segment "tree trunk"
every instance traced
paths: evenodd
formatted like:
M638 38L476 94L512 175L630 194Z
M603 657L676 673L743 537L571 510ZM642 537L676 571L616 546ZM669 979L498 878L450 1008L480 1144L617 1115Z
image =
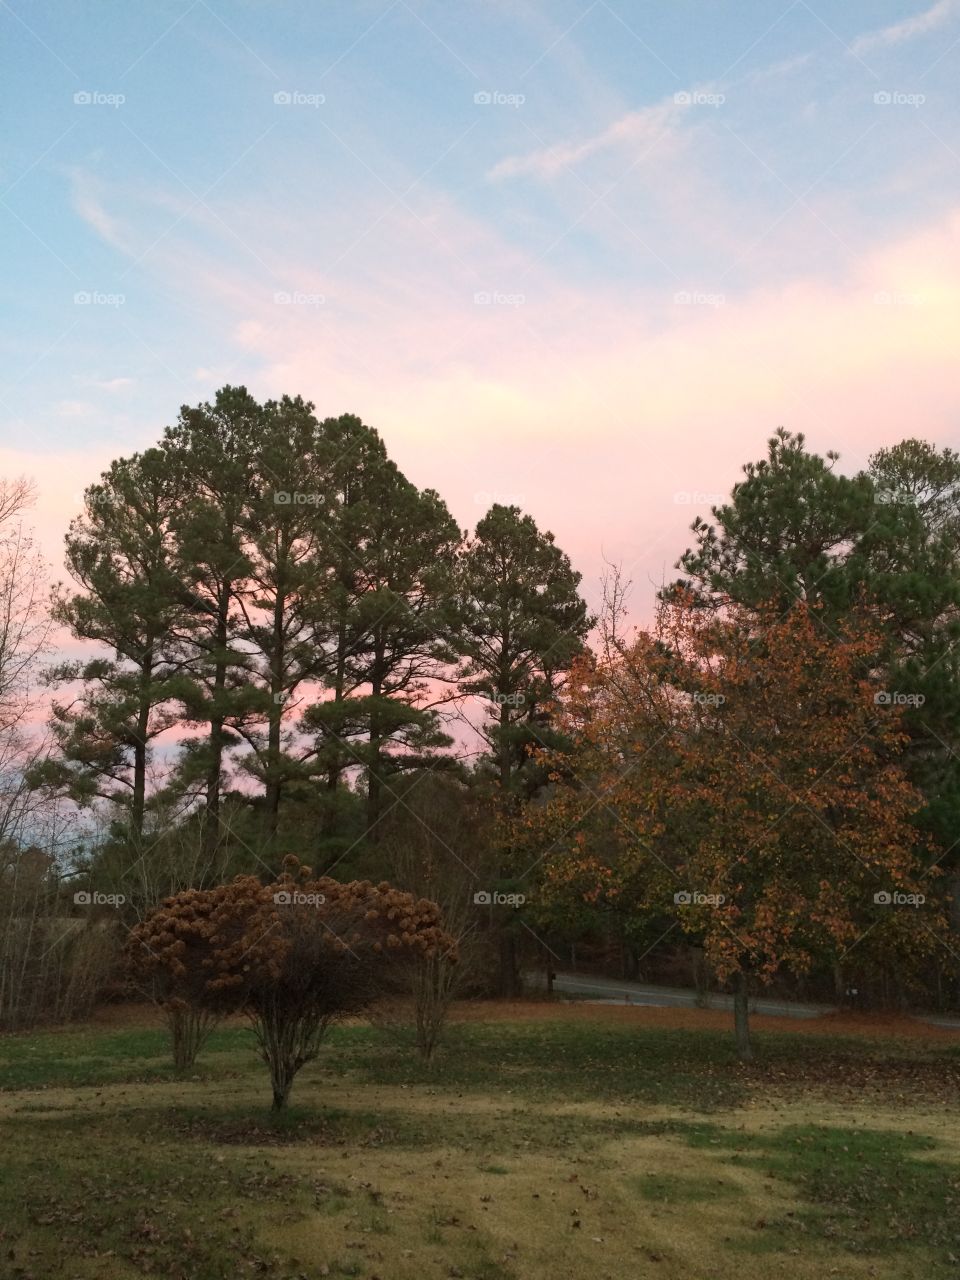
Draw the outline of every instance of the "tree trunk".
M521 993L521 983L517 960L517 951L516 938L509 926L505 927L501 925L500 941L499 992L501 998L510 999L517 998Z
M373 844L378 842L377 828L381 813L382 780L380 775L381 763L381 746L382 740L378 702L382 692L383 675L382 671L383 653L379 643L374 656L374 667L371 678L371 709L369 737L367 824L366 838Z
M950 887L951 897L950 918L951 928L954 933L960 934L960 870L956 870L950 877Z
M735 1031L738 1056L742 1062L748 1062L753 1060L753 1052L750 1035L749 1020L749 980L747 974L741 971L736 974L734 998L734 1009Z
M279 824L279 812L281 795L280 758L284 688L284 614L286 598L282 591L278 589L274 603L272 649L270 656L270 675L271 705L269 709L265 803L267 827L268 847L272 852L275 848Z
M511 763L509 737L510 717L510 708L506 702L501 702L499 716L499 769L503 803L507 804L509 795L511 776Z
M321 813L320 826L320 839L329 838L337 834L338 820L336 797L343 770L342 763L335 762L328 765L326 772L326 803ZM347 635L345 622L341 616L337 629L336 666L332 703L336 705L343 702L346 679L346 657ZM330 734L330 740L337 736L335 731Z
M208 856L216 852L220 843L220 807L221 775L224 745L224 719L221 701L226 686L228 631L228 612L233 583L227 582L223 588L218 608L217 626L215 639L216 653L209 738L210 760L205 786L206 818L201 841L202 852Z
M136 847L139 853L142 840L145 810L147 746L151 705L152 658L146 658L141 668L139 706L134 748L134 768L131 830Z

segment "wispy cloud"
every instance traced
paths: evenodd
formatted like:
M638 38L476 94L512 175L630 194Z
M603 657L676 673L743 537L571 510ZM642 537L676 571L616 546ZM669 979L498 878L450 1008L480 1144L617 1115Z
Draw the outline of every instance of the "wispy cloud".
M64 400L57 403L55 407L55 411L60 417L69 418L85 417L93 411L93 406L86 402L74 400Z
M121 222L107 211L104 207L94 181L90 175L76 168L71 175L71 204L74 212L106 242L114 248L126 253L132 253L129 237Z
M122 390L135 385L135 379L127 377L116 377L107 379L89 379L83 384L89 387L104 391L112 392Z
M526 154L506 157L491 168L487 176L493 180L526 175L549 178L603 152L625 150L641 156L669 136L675 150L684 145L696 119L703 123L704 113L690 115L690 107L719 105L727 99L719 84L709 83L678 92L653 104L626 113L598 133L580 140L562 141ZM803 53L751 71L732 84L737 86L750 85L770 80L781 80L808 65L812 57L811 53Z
M960 0L938 0L929 9L881 29L867 33L857 39L852 46L853 52L859 55L883 48L897 45L940 28L954 16L960 8Z
M626 148L640 152L653 147L668 134L675 134L675 126L684 108L671 99L626 114L598 134L579 141L559 142L524 155L507 157L493 166L488 175L492 180L527 175L548 178L573 167L592 156L602 152Z

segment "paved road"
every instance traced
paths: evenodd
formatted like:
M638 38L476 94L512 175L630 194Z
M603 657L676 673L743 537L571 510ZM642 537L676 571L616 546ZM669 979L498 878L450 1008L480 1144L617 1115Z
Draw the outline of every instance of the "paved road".
M614 1003L640 1006L702 1008L731 1011L733 1007L733 996L710 993L698 1004L696 992L687 989L646 984L582 974L558 973L554 981L555 992L583 998L592 1003ZM835 1006L805 1003L758 997L750 1000L750 1011L762 1015L801 1018L813 1018L837 1011ZM919 1021L946 1029L960 1031L960 1018L930 1014L914 1015ZM531 971L525 976L529 986L542 988L545 984L543 971Z
M554 982L554 991L604 1002L659 1007L697 1007L720 1010L733 1010L733 996L711 993L698 1005L696 992L685 989L652 985L581 974L557 973ZM759 997L750 1001L751 1011L761 1015L810 1018L834 1011L834 1006L806 1004ZM526 976L530 985L542 987L545 981L543 973L531 972Z

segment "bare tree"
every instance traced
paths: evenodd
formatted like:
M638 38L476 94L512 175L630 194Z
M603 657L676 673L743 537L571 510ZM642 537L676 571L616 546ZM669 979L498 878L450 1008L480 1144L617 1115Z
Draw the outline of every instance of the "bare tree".
M14 481L0 480L0 737L5 737L18 729L27 717L31 704L32 677L47 645L50 622L43 597L46 583L45 565L33 538L20 519L22 511L33 500L34 492L31 483L22 478Z
M429 1062L440 1040L452 1001L471 987L484 987L484 968L493 971L496 963L483 911L473 895L488 888L496 879L497 857L489 815L484 813L476 794L457 780L438 774L413 775L394 791L398 799L384 823L381 847L392 880L403 888L439 904L447 931L455 941L460 962L451 966L440 953L423 954L412 968L409 994L413 997L416 1047ZM388 1024L396 1020L389 1006L377 1012L377 1019Z
M46 606L46 565L21 517L35 495L31 481L0 479L0 1026L25 1027L42 1020L64 1019L86 1011L101 987L116 950L116 937L101 921L73 919L64 909L59 852L74 831L73 815L29 784L30 771L43 759L47 745L41 733L31 732L30 723L36 707L35 674L48 645L50 621Z
M602 575L602 605L598 622L604 658L609 662L614 658L622 655L626 647L624 628L627 615L627 601L632 585L631 580L624 577L622 565L604 558L605 568Z

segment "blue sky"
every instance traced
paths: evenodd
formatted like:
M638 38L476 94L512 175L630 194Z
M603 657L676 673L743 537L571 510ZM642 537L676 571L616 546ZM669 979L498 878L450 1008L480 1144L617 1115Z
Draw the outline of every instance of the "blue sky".
M659 579L686 544L685 527L783 422L859 466L871 450L910 434L958 444L955 361L960 274L959 2L779 3L434 2L57 4L1 2L4 142L0 164L4 324L0 361L0 463L39 481L38 521L53 558L76 495L115 454L149 445L182 404L208 398L222 381L244 382L262 396L301 391L325 414L353 410L378 427L411 478L441 490L463 524L474 523L488 499L517 499L555 532L593 583L603 554L625 560L637 579Z

